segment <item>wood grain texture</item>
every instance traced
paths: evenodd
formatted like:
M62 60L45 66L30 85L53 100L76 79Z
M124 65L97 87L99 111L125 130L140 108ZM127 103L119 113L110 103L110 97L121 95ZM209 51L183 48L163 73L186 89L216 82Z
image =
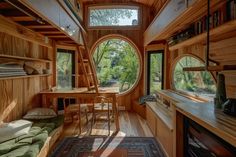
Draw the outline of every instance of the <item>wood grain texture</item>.
M220 63L220 65L234 65L236 61L236 37L230 37L232 38L227 38L219 41L211 42L210 43L210 59L214 60ZM192 55L197 57L204 61L204 57L205 51L206 46L201 44L194 44L194 45L181 48L178 49L170 52L170 62L172 63L171 70L173 72L176 62L182 57L188 55ZM227 97L230 98L236 98L236 75L235 71L222 71L221 73L225 74L226 86ZM173 81L168 82L170 83L171 89L174 89L174 85L172 83ZM216 77L216 75L213 71L213 77L217 78ZM171 75L169 79L169 80L173 80L172 75Z
M161 117L157 117L156 135L157 140L159 140L161 144L164 149L165 153L170 157L174 156L173 155L173 134L172 130L169 129L165 123L162 122L164 121L159 118Z
M150 9L150 13L153 17L151 18L155 18L154 17L160 10L164 4L167 0L111 0L113 1L109 0L81 0L83 3L88 4L109 4L113 3L114 6L114 3L117 4L123 5L121 4L127 5L127 3L134 4L141 4L145 6L148 6Z
M225 114L220 110L216 109L214 109L214 104L208 103L178 103L180 104L176 104L176 107L177 111L183 114L194 121L201 125L210 131L226 141L236 147L236 118Z
M159 118L159 121L160 119L165 126L166 124L166 128L167 128L171 131L173 131L173 128L172 115L170 111L168 111L168 109L164 107L165 106L155 102L146 102L146 104L149 110L151 110L154 114L155 116ZM147 115L151 115L148 113L151 111L147 112ZM147 118L148 120L148 117Z
M142 13L141 17L145 17L146 18L142 18L142 22L140 28L138 29L131 30L119 29L99 30L95 30L89 29L88 32L87 40L89 49L91 50L91 49L98 41L100 39L103 37L113 34L117 35L121 35L127 38L135 44L139 50L141 58L143 59L144 57L143 35L144 30L146 29L148 24L150 20L150 8L149 8L145 6L139 5ZM143 73L142 73L140 78L135 88L131 91L125 94L118 96L117 101L120 106L125 106L126 111L127 110L133 110L133 102L137 101L139 97L144 95L144 83L143 79L144 79ZM85 12L86 13L87 9L88 5L85 5ZM141 71L143 72L143 66L141 66L142 70ZM84 23L87 23L86 19ZM87 15L85 14L85 18Z
M146 45L153 41L154 40L163 40L168 38L177 32L189 25L194 21L198 20L200 16L201 17L206 14L207 8L207 1L203 0L191 0L187 6L186 2L188 2L183 0L181 1L175 1L171 0L173 1L168 1L168 3L165 8L161 11L161 13L156 16L153 21L145 32L144 37L144 44ZM226 1L217 0L213 0L211 3L211 10L214 10L226 2Z
M0 121L4 121L6 122L21 118L30 108L37 107L41 105L41 99L38 95L39 92L43 90L48 89L52 82L52 75L39 75L33 76L32 76L5 78L0 80ZM19 60L23 62L25 58L27 62L28 61L39 61L43 68L52 69L52 68L49 62L43 60L52 60L51 48L44 45L40 45L41 41L34 42L32 37L37 36L37 32L35 35L31 30L30 32L30 36L24 36L23 40L20 35L17 36L9 34L9 30L13 32L19 30L18 26L16 28L11 26L11 29L5 28L5 31L0 31L0 54L9 56L16 56L15 59ZM0 62L7 62L6 58L0 56ZM13 57L9 59L14 61L14 57ZM5 23L2 20L0 23Z
M157 116L156 115L153 111L149 106L148 104L146 110L147 119L146 117L147 123L148 125L154 136L155 135L156 137L156 135L157 131L156 133L157 118L156 119Z
M47 43L45 37L40 34L36 33L31 30L16 23L6 18L1 15L0 16L1 21L0 24L0 32L5 32L11 35L19 38L28 41L35 43L40 44L46 47L51 48L52 48L51 44L51 40L49 40L49 38Z
M120 124L120 131L115 135L118 136L130 136L149 137L153 137L153 135L150 130L145 120L137 114L133 112L130 112L125 111L118 113L120 114L119 118ZM82 124L83 122L82 130L82 134L80 134L79 127L79 121L75 121L72 123L65 124L64 129L63 135L61 136L61 140L62 139L67 136L85 136L89 135L90 127L90 122L89 124L85 124L86 120L82 118ZM107 135L108 133L108 126L106 121L97 121L93 128L91 135ZM111 124L111 134L115 132L115 126L114 122L112 123ZM91 117L91 115L89 115L89 120Z

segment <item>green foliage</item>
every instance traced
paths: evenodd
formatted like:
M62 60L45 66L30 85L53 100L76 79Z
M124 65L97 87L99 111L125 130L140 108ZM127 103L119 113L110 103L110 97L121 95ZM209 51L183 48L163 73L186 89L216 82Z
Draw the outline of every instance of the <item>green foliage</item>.
M162 77L162 54L160 53L153 53L155 54L151 54L150 63L151 64L150 67L151 68L150 71L150 93L157 93L155 92L161 89Z
M71 81L72 83L72 54L68 53L66 53L58 52L57 55L57 66L56 64L57 70L57 88L71 88L72 86Z
M138 74L139 68L139 63L137 55L134 48L128 43L122 40L118 39L113 39L102 42L98 47L97 47L93 56L93 59L95 64L98 77L100 82L100 86L119 86L121 92L128 90L135 82Z
M186 56L188 57L184 57L178 61L174 70L174 84L176 89L189 92L197 95L201 95L209 97L210 96L212 98L216 91L216 88L214 82L210 73L206 71L196 71L184 72L183 69L185 67L195 67L204 66L203 63L196 59L192 57Z
M91 9L90 12L90 26L108 26L115 25L119 24L119 19L128 18L130 18L132 16L132 12L131 10L123 9Z

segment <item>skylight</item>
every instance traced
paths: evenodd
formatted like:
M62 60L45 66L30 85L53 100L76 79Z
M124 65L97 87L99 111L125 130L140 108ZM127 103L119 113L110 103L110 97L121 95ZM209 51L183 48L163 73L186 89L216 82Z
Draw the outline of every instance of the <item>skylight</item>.
M89 10L89 26L93 27L96 26L136 26L139 24L138 13L139 10L138 7L129 7L129 8L118 6L120 7L109 6L111 7L90 7Z

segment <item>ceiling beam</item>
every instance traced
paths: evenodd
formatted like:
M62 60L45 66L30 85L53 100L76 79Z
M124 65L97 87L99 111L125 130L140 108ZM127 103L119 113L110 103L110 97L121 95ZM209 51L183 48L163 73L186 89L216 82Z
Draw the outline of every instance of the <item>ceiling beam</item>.
M16 22L25 21L34 21L35 19L31 17L27 16L14 16L12 17L7 17L10 19Z
M24 26L31 29L43 29L46 28L44 29L50 28L54 28L50 25L27 25L29 26Z
M60 36L56 35L46 35L50 38L69 38L67 36L63 35L58 35Z
M39 33L47 35L51 35L60 34L64 34L62 32L58 31L36 31Z

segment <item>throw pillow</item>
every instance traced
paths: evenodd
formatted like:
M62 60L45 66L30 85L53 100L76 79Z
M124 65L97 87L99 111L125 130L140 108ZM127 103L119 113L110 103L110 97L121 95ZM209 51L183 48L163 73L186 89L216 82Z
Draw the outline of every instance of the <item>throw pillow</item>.
M56 117L57 115L53 109L47 108L35 108L27 112L27 114L22 118L31 120L36 119L46 119Z

